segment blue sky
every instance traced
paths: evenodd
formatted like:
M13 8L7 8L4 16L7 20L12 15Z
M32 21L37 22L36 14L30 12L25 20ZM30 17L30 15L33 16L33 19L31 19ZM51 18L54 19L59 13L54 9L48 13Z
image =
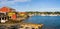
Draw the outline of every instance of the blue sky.
M54 12L55 11L60 11L60 0L0 0L0 7L6 6L16 9L16 10L21 12L22 11L37 11L41 12L46 11L50 12L50 11Z

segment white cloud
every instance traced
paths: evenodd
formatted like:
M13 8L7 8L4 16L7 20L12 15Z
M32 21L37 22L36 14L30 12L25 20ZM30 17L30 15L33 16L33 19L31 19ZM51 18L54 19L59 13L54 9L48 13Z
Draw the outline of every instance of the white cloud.
M32 0L13 0L16 2L27 2Z
M8 1L12 2L10 1L15 2L27 2L32 0L0 0L0 2L10 2Z
M10 5L8 4L13 5L17 2L30 2L32 0L0 0L0 4L5 5Z

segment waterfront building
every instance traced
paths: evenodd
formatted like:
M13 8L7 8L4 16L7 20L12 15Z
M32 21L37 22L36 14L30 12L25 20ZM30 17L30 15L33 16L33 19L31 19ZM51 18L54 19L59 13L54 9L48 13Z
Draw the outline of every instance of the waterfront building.
M4 19L6 21L6 20L9 20L9 18L16 19L16 14L15 12L14 9L8 7L2 7L2 8L0 8L0 18L2 18L2 19L0 19L1 20L1 22L4 22ZM14 12L14 13L10 13L10 12ZM15 14L14 14L15 13ZM3 15L2 14L3 14ZM11 15L12 15L12 16Z

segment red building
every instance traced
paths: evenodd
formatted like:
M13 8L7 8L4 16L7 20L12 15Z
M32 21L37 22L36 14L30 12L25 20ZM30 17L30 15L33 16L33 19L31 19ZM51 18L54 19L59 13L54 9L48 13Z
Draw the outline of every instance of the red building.
M2 7L0 10L0 12L10 12L10 9L7 7Z
M14 9L6 7L2 7L1 9L0 7L0 13L5 13L13 11ZM14 19L16 19L16 14L12 14L11 18Z

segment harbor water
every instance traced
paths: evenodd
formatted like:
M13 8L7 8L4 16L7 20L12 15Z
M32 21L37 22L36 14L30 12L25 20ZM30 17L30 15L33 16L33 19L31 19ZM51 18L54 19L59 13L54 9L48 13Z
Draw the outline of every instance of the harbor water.
M43 27L43 29L60 29L60 16L33 16L29 18L30 19L25 20L25 22L30 23L42 24L44 24Z

